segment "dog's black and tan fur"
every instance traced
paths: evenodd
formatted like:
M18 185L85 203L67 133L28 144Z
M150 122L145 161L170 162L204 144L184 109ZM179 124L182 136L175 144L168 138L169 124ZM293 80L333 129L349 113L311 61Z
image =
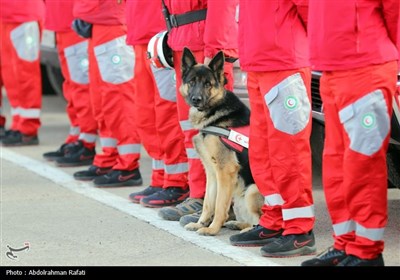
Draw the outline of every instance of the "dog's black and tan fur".
M188 224L184 227L189 230L194 230L203 235L217 235L223 225L229 228L245 230L258 223L263 203L263 199L254 183L249 167L248 158L243 162L239 162L237 152L227 147L216 135L201 132L193 138L194 146L205 168L207 180L204 202L202 213L198 222ZM182 63L182 83L180 91L190 107L189 118L194 128L200 130L209 126L215 126L225 128L231 128L249 125L250 117L250 110L236 95L225 89L224 62L225 58L223 52L219 52L207 65L198 63L190 50L186 47L183 52ZM232 201L236 220L226 222Z

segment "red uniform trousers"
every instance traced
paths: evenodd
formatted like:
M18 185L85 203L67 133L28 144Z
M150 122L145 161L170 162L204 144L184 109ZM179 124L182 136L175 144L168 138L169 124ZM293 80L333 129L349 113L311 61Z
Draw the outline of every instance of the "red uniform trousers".
M40 114L42 102L42 89L39 51L40 51L41 26L39 22L35 21L21 23L10 23L2 22L0 34L1 32L2 55L1 64L3 81L11 107L12 121L10 129L20 132L27 135L36 135L41 124L40 119Z
M323 156L323 184L328 208L332 221L334 232L334 247L339 250L345 250L347 254L366 259L376 258L384 249L383 233L387 222L387 178L386 153L390 136L390 121L392 113L392 99L396 90L397 74L397 63L393 61L389 63L342 71L328 71L323 73L320 83L320 91L324 106L325 118L325 142Z
M0 68L0 127L5 127L6 119L3 114L2 107L2 92L3 84L1 72L1 66ZM0 67L1 65L1 45L0 47Z
M309 68L294 70L266 72L248 72L248 88L251 112L249 148L249 156L252 173L260 192L265 198L265 202L262 208L262 215L259 222L261 226L273 230L284 229L283 235L294 234L303 234L313 229L315 219L313 209L312 186L312 171L310 137L312 121L311 114L311 92L310 88L311 74Z
M72 143L79 139L82 140L83 144L89 149L94 147L97 135L97 123L94 118L90 98L88 68L89 64L88 57L88 41L77 35L73 30L69 32L56 32L56 38L58 51L62 74L64 78L63 87L63 93L67 102L66 111L70 121L71 126L69 134L64 143Z
M180 93L179 89L182 83L181 70L181 63L183 51L174 51L173 56L174 64L174 68L176 72L176 85L177 97L178 115L181 128L185 136L185 144L189 165L189 176L190 198L203 198L205 193L206 183L206 177L204 168L194 148L192 139L199 131L193 128L189 120L189 108L190 108ZM228 81L226 88L233 91L233 63L225 63L224 69L225 75ZM193 53L197 61L202 63L204 60L204 51L194 51Z
M174 77L175 72L173 70L161 69L155 69L154 77L147 55L147 45L134 45L136 62L135 65L135 118L137 122L137 129L143 144L147 152L153 160L152 169L151 186L188 188L188 161L184 144L184 136L179 125ZM160 84L155 81L163 79ZM159 89L156 85L160 85Z
M116 170L132 170L139 167L139 163L141 148L140 139L136 130L136 126L134 110L134 54L132 46L126 46L126 27L121 25L108 26L94 24L92 31L92 38L89 39L89 68L90 90L94 116L98 124L101 145L103 153L95 155L94 165L101 167L112 167Z

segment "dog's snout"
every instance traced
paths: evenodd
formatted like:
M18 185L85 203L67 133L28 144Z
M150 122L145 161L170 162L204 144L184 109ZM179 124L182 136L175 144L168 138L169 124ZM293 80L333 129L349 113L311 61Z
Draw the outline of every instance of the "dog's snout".
M191 97L191 102L196 105L197 104L198 104L202 101L202 97L200 95L196 95Z

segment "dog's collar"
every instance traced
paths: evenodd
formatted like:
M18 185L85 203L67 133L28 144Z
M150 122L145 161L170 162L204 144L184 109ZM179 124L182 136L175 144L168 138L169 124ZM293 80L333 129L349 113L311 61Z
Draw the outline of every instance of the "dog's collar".
M248 133L249 126L238 127L232 128L224 128L216 126L208 126L200 130L200 132L208 134L212 134L214 135L221 136L243 147L248 149L249 138L246 134L247 131Z

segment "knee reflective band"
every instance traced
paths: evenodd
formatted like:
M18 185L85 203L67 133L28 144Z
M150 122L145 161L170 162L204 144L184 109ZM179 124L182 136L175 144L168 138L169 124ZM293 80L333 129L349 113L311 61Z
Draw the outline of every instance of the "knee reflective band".
M162 31L157 34L153 36L149 42L147 51L148 57L153 65L158 68L168 68L173 69L173 63L172 52L171 48L167 45L168 35L168 31Z

